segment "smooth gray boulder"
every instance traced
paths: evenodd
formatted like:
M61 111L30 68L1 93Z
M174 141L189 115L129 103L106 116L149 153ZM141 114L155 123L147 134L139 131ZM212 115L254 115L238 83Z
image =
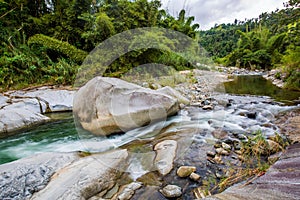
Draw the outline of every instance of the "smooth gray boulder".
M12 92L8 95L12 98L28 98L37 99L41 104L42 108L41 113L52 112L71 111L72 109L73 99L75 92L74 90L57 89L53 89L45 87L41 88L39 88L35 90L29 91L18 91Z
M154 149L156 152L156 156L154 162L155 165L158 171L161 175L165 175L169 173L173 168L173 163L174 159L176 156L177 142L174 140L165 140L155 145Z
M17 200L22 199L27 199L31 197L33 193L38 191L42 189L47 185L50 180L51 176L58 170L66 166L75 160L79 158L76 153L40 153L27 158L22 159L9 163L0 165L0 199L13 199Z
M6 106L2 109L0 109L0 137L4 137L8 135L7 133L11 132L16 131L23 128L30 127L36 124L47 122L47 121L51 119L43 115L38 112L39 108L38 106L37 108L38 103L36 99L26 99L23 101Z
M73 105L73 111L75 118L79 121L83 128L91 132L96 135L108 135L119 132L123 132L146 125L152 122L165 119L168 116L176 114L179 108L178 100L168 95L149 89L115 78L100 77L96 77L91 80L76 93Z
M113 187L115 181L120 175L122 171L122 167L128 155L127 150L114 150L116 151L105 152L107 153L94 154L90 156L84 157L74 162L60 170L55 173L52 177L50 182L45 188L38 192L33 195L31 199L44 200L50 200L54 199L57 200L61 199L62 200L66 199L71 200L84 199L88 199L96 195Z
M26 91L22 90L18 91L10 91L5 93L5 97L3 94L0 94L0 138L8 136L12 132L46 122L51 119L41 114L52 112L71 111L73 107L73 98L75 91L68 90L62 89L54 89L46 87L43 87L32 90Z

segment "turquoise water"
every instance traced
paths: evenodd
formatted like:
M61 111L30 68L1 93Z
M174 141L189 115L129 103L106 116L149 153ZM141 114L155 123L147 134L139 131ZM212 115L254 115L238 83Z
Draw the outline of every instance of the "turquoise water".
M41 125L25 131L23 131L19 134L12 136L6 138L0 139L0 164L6 163L20 158L29 156L34 153L49 151L64 151L63 147L66 143L66 147L70 142L78 141L78 134L77 134L72 115L72 113L65 113L61 114L56 114L56 117L60 118L60 120ZM56 149L60 147L62 149Z

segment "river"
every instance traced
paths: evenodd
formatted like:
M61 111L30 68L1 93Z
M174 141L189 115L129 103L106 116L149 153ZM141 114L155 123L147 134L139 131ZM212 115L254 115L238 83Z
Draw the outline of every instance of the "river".
M75 126L72 113L64 113L52 114L53 121L22 132L16 135L0 139L0 164L9 162L41 152L62 152L83 151L98 152L121 147L130 144L130 142L137 141L144 143L155 140L163 135L173 134L177 132L188 131L193 130L195 134L189 140L187 146L194 142L198 143L214 141L212 134L214 131L222 129L228 132L234 132L246 134L250 134L258 130L262 131L266 135L271 135L280 130L271 122L277 113L284 110L292 109L294 107L288 106L283 106L272 102L269 97L241 96L236 96L232 94L217 94L213 98L218 102L214 110L210 111L199 110L197 107L189 107L183 110L176 116L168 118L165 122L160 122L144 127L130 131L124 134L109 136L111 137L94 137ZM258 95L270 96L276 100L292 105L294 100L299 99L300 92L292 92L277 88L259 76L239 76L231 82L225 83L225 87L226 93ZM232 106L223 106L221 102L226 100L234 102ZM256 116L255 118L248 117L254 112ZM150 170L144 167L144 171Z

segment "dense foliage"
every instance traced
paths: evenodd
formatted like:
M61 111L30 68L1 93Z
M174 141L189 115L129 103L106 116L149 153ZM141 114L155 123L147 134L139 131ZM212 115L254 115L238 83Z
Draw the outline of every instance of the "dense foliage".
M269 13L262 13L259 18L242 21L235 20L234 24L225 24L217 25L209 30L200 32L200 38L199 43L207 50L217 63L227 66L235 66L243 68L256 69L261 69L270 70L278 67L282 72L282 78L286 83L286 87L288 88L300 90L300 56L299 52L300 40L300 17L299 0L291 0L285 4L285 9L279 10Z
M74 80L77 70L88 53L96 47L99 43L116 34L128 30L141 27L161 27L179 31L191 37L196 38L196 30L199 26L193 23L194 17L187 17L183 9L177 18L170 15L164 10L160 9L161 5L160 0L154 0L150 1L144 0L53 0L42 0L38 1L28 0L13 1L11 0L0 0L0 51L1 55L0 60L0 82L1 90L5 90L10 88L23 87L34 84L72 84ZM114 62L107 71L106 75L119 75L131 69L136 66L149 62L164 62L161 63L176 66L179 70L189 65L187 61L170 52L151 49L142 49L137 52L133 52L125 55Z
M19 88L39 84L73 84L76 74L86 56L101 42L124 31L142 27L160 27L178 31L197 40L202 47L207 50L215 61L226 66L235 66L256 69L266 69L281 68L283 77L289 88L296 89L300 88L299 78L300 74L299 70L300 58L299 20L300 16L299 7L299 0L291 0L286 3L286 8L269 13L262 13L259 18L243 21L235 20L234 24L220 24L207 31L198 31L199 25L194 23L194 17L186 16L186 11L182 10L176 18L161 8L160 0L41 0L37 1L29 0L0 0L0 91L12 88ZM177 54L172 51L152 48L146 48L133 51L121 56L110 65L103 74L109 76L120 76L136 67L148 63L158 63L169 66L174 66L175 69L180 70L192 67L195 62L195 57L189 53L189 49L182 49L187 55ZM147 39L151 38L161 44L170 44L175 45L182 42L180 38L175 38L170 42L164 33L146 34ZM142 37L136 41L131 39L132 44L143 41ZM205 60L199 62L207 65Z

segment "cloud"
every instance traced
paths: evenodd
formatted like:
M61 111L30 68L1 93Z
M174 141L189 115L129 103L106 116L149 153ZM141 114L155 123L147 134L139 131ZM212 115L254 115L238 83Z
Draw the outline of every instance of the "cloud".
M255 1L249 0L183 0L162 0L163 8L167 9L171 15L177 16L180 10L184 8L188 12L186 14L195 16L195 22L199 23L201 29L208 29L216 24L227 23L233 23L235 19L241 20L242 21L246 19L257 18L261 13L273 11L277 8L283 8L283 2L286 2L288 0L259 0Z

